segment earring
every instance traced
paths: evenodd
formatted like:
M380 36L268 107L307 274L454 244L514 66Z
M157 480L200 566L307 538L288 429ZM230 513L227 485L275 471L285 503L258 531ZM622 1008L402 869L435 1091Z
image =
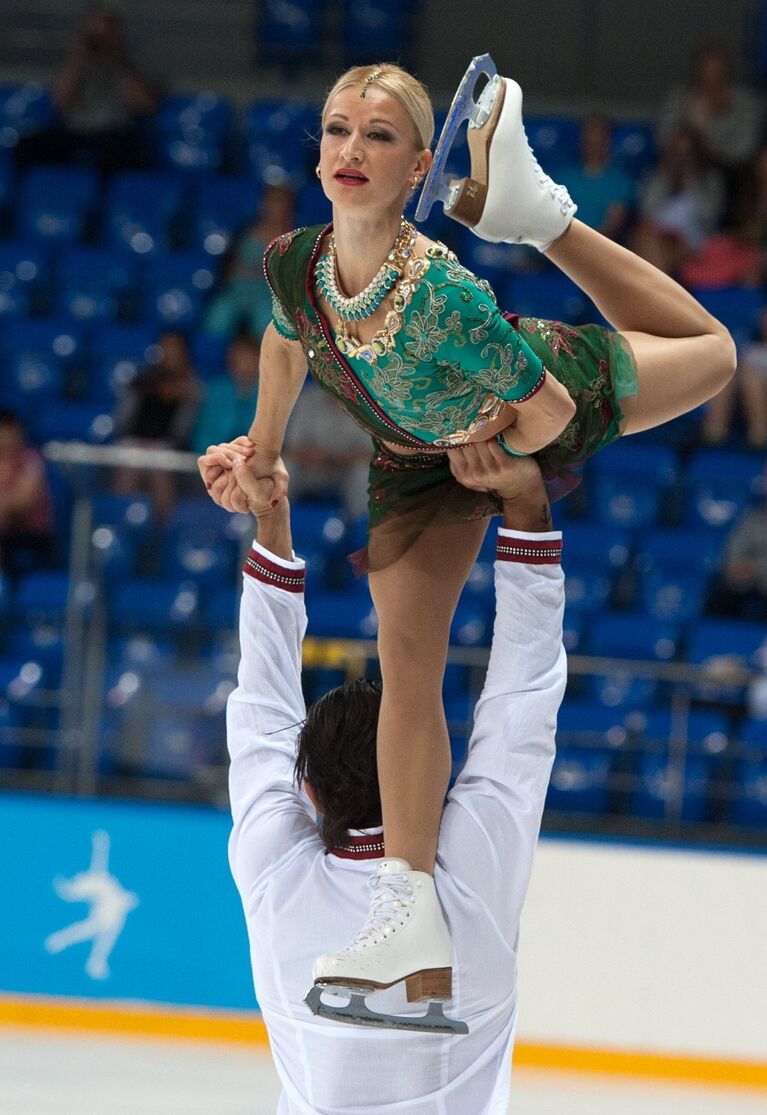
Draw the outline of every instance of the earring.
M411 182L411 190L415 191L419 184L420 179L417 173L414 173Z
M315 172L318 179L321 179L321 172L320 165L316 165Z

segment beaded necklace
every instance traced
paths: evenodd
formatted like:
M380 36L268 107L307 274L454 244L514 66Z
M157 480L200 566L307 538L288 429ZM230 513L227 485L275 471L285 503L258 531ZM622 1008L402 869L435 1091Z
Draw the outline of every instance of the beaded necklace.
M331 237L329 253L318 261L315 272L319 289L339 318L336 340L337 347L343 355L360 358L374 366L379 358L392 350L396 333L400 330L404 311L412 298L415 284L425 268L424 260L411 258L418 232L411 223L403 220L397 239L381 270L364 292L351 299L344 298L337 289L335 242ZM394 290L393 310L387 313L383 329L377 331L369 342L361 342L350 333L347 322L370 316ZM380 282L383 271L387 272L385 286L375 302L369 293L372 287ZM363 309L351 305L359 299L363 299Z
M411 223L403 219L398 235L391 250L378 272L364 290L349 298L342 294L339 285L335 237L331 235L328 254L322 256L316 265L315 272L318 287L328 303L340 318L348 320L359 320L370 316L377 310L402 274L404 262L412 249L412 242L415 238L415 230Z

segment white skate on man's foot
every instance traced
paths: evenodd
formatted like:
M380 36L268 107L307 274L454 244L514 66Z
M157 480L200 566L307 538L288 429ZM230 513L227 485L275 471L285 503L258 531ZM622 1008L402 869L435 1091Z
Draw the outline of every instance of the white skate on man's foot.
M380 862L376 873L371 879L371 904L368 922L352 943L339 953L322 955L314 964L314 986L306 997L307 1004L314 1013L334 1020L363 1025L451 1034L469 1033L465 1023L447 1018L443 1013L442 1002L452 996L452 945L436 892L433 878L424 872L414 871L405 860L390 858ZM427 1013L420 1016L396 1016L373 1011L366 1005L365 994L405 981L407 1002L429 1001ZM350 1000L345 1006L333 1007L322 1000L322 989L349 992Z
M435 200L442 200L445 214L470 227L479 237L493 242L526 243L544 252L566 231L577 209L564 186L558 185L542 170L529 145L522 121L522 91L516 81L499 76L489 54L474 58L456 93L424 184L416 213L416 220L425 220ZM445 168L458 128L468 120L468 144L471 160L471 177L455 180L445 174ZM481 76L488 79L477 100L474 95Z
M128 913L139 905L138 896L124 889L116 878L108 872L109 838L107 833L100 831L93 834L91 864L88 871L82 872L69 879L56 879L53 884L57 894L65 901L89 903L91 908L86 918L52 934L45 941L46 950L55 954L77 943L91 940L93 944L85 966L87 974L93 979L102 980L110 976L108 958L125 924Z

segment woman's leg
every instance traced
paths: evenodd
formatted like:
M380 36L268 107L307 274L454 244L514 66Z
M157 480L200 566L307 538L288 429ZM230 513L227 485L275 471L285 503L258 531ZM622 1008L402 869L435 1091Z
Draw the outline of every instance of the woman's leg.
M625 337L633 353L637 367L639 394L622 398L621 405L625 418L624 433L634 433L662 424L698 406L716 394L729 380L735 368L735 348L727 330L675 281L644 260L575 219L564 234L545 254L591 298L611 325Z
M461 592L487 529L488 519L427 528L409 550L391 566L369 575L370 590L379 618L378 642L383 684L377 742L378 769L382 803L386 856L406 859L413 869L433 873L440 819L451 768L450 746L442 699L442 685L452 617Z

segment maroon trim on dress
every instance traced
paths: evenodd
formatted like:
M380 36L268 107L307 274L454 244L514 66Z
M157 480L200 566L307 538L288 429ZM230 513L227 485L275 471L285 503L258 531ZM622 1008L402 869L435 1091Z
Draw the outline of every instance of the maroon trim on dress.
M499 536L497 542L496 560L527 564L539 565L543 564L560 565L563 545L562 540L533 540Z
M384 838L382 833L368 835L350 836L345 845L328 849L326 854L333 855L343 859L368 860L381 858L385 855Z
M271 561L252 547L243 567L243 572L257 580L292 593L303 593L304 589L305 575L305 569L288 569L276 563Z
M371 409L379 420L383 422L396 434L410 444L416 446L431 445L423 439L409 433L400 427L380 408L361 383L352 369L336 346L329 324L318 308L314 293L313 284L314 266L318 257L322 240L325 235L332 231L333 226L332 222L325 227L318 237L308 266L306 284L308 300L316 316L324 337L337 364L354 389Z

